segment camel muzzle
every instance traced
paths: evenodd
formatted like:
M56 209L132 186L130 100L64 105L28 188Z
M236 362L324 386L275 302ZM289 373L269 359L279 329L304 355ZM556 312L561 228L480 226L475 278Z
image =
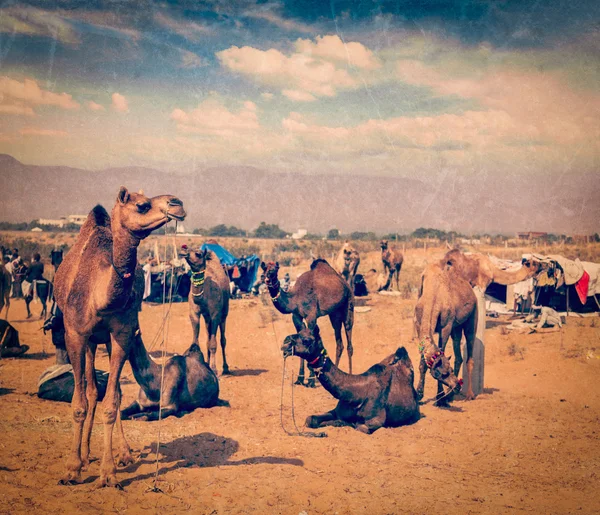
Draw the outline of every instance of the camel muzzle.
M294 341L293 336L289 336L287 337L286 337L282 346L281 349L283 353L283 357L286 358L293 355L294 353Z

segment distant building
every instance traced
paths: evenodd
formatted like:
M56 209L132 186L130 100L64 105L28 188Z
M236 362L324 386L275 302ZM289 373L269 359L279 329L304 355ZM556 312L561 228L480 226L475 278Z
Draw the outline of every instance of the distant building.
M37 222L41 225L49 225L58 227L62 228L66 225L71 224L78 225L82 226L87 218L87 215L74 215L72 214L65 217L62 217L58 219L46 219L40 218Z
M545 232L538 232L530 231L528 232L518 232L516 237L520 240L527 240L546 239L549 233Z
M42 231L44 230L39 227L35 227L31 229L31 232L44 232Z
M298 229L296 232L291 235L291 238L297 240L302 239L307 235L308 231L305 229Z

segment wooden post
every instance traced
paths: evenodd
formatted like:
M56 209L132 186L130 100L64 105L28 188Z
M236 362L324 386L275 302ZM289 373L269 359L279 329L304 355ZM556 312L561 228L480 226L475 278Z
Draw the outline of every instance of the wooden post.
M485 292L477 286L473 288L477 301L477 316L478 320L476 336L473 346L473 359L474 365L472 375L472 390L475 395L483 394L484 386L484 374L485 356L484 335L486 323L486 315ZM465 371L467 362L466 345L463 345L463 357L464 361L462 366L463 372L463 391L466 391L468 387L468 377Z
M569 292L570 286L567 285L566 288L566 315L568 318L569 314Z

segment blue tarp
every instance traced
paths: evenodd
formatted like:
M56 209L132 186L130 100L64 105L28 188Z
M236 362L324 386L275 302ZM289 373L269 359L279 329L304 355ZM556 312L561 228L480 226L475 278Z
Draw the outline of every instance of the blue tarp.
M241 291L245 292L249 292L256 281L260 264L260 258L255 255L246 256L239 259L234 256L228 251L220 245L216 243L203 243L201 250L207 249L215 253L221 262L229 268L237 266L241 277L232 279Z

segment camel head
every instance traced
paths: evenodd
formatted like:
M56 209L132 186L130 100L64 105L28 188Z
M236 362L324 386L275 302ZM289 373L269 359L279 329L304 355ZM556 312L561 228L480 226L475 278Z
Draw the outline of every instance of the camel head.
M306 360L310 363L316 361L323 353L324 349L318 326L315 327L312 333L308 328L304 327L299 333L287 336L281 349L283 353L284 358L294 355Z
M266 264L263 262L261 262L261 267L264 273L265 277L265 284L268 286L277 286L279 282L278 279L279 262L270 262Z
M380 242L380 246L382 250L382 251L386 251L388 248L388 240L381 240Z
M426 338L425 341L421 342L420 346L425 346L423 353L423 356L433 378L436 380L441 382L451 390L457 393L461 390L462 382L455 375L449 359L445 355L431 340L430 338Z
M128 191L126 187L121 187L117 196L117 200L112 212L112 220L122 226L139 239L144 239L153 231L161 227L172 219L183 221L186 215L182 201L171 195L164 195L148 198L141 191L137 193Z
M210 250L206 249L202 250L191 251L186 247L182 246L180 253L181 256L185 258L193 272L199 272L205 269L208 261L209 261L213 258L213 254Z

